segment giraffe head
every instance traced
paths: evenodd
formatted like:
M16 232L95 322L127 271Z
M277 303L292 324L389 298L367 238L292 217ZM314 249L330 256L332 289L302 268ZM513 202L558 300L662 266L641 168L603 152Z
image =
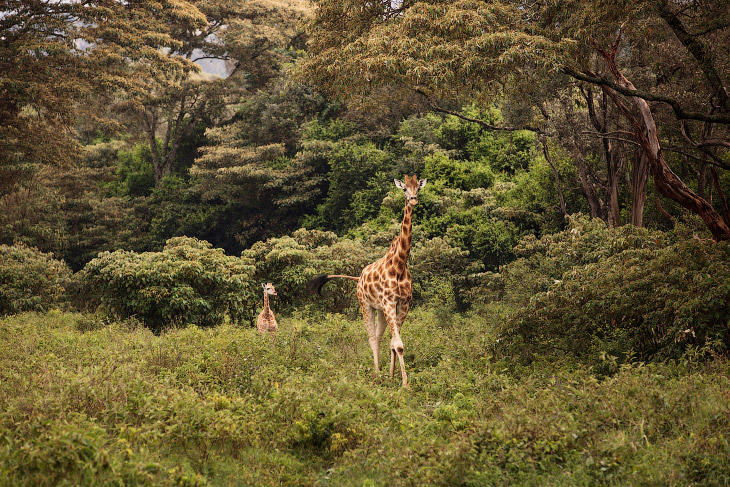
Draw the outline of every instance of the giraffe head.
M262 283L262 285L265 294L277 296L277 293L272 283Z
M418 202L418 193L426 184L427 180L423 179L419 181L414 174L412 178L405 174L403 182L395 178L394 182L397 187L404 190L406 203L411 206L415 206Z

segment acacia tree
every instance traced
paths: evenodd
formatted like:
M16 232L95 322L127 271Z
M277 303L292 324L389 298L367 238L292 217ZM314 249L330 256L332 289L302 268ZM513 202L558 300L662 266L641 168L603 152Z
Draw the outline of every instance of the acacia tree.
M181 145L203 118L214 120L224 113L226 107L239 101L245 91L260 88L277 74L278 67L285 58L280 53L298 33L297 24L307 8L303 0L290 0L285 2L266 0L189 0L204 16L196 23L182 17L170 25L171 35L180 43L167 54L172 57L179 56L193 63L209 60L216 60L226 63L226 72L222 75L207 75L203 73L156 73L154 89L132 93L122 106L130 110L138 120L150 146L156 187L170 171Z
M650 169L657 190L703 218L716 240L730 240L729 218L686 185L667 164L660 139L680 134L688 142L678 149L717 167L728 168L721 151L727 151L730 120L726 104L728 70L720 54L727 51L729 14L720 1L688 2L658 0L603 2L528 2L520 1L482 2L473 0L439 1L368 2L321 0L309 28L311 57L302 67L302 72L332 92L352 97L363 96L377 86L389 86L396 96L405 91L416 91L441 104L472 98L484 100L506 99L520 107L512 121L541 133L550 133L550 123L541 112L545 102L554 99L555 92L544 88L557 86L571 99L577 98L579 82L595 86L621 116L627 129L607 131L607 124L592 124L602 140L625 138L640 147L632 168L632 197L638 213L645 197L646 166ZM609 212L616 214L615 191L619 165L615 147L606 143ZM649 88L637 90L624 73L646 83ZM616 33L623 24L623 45L632 49L619 50ZM719 178L713 178L720 202L725 205ZM713 134L713 138L697 138L697 133ZM699 131L691 125L710 124ZM666 79L653 75L657 69ZM631 221L642 223L637 215Z
M22 0L6 0L0 10L0 195L13 191L41 164L62 165L71 163L79 152L74 126L79 116L94 116L84 112L85 102L91 96L124 88L146 90L150 72L182 72L194 68L190 62L178 56L168 56L164 50L175 50L180 42L173 37L168 26L174 20L197 24L204 18L191 3L184 0L164 0L127 2L103 0L74 1L52 0L33 2Z

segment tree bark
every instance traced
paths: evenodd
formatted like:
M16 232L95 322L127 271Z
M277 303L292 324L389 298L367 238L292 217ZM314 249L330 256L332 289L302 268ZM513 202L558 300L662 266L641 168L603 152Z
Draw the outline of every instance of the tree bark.
M637 227L643 227L643 217L644 209L647 193L647 187L649 176L649 161L644 151L639 151L641 152L632 166L631 177L631 197L632 201L631 212L631 224Z

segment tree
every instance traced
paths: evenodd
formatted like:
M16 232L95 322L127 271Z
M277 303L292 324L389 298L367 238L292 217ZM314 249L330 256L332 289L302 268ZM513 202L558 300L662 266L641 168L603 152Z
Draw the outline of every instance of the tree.
M211 59L226 63L225 73L215 74L181 72L156 72L154 89L132 94L122 106L132 112L135 119L142 121L142 128L151 149L156 187L169 174L183 141L190 136L197 124L204 118L214 121L224 114L227 106L238 102L245 91L260 88L277 75L279 66L288 58L281 53L298 35L297 24L307 9L305 2L298 0L285 2L234 0L224 2L209 0L190 0L204 17L200 22L192 22L183 17L170 25L171 36L180 42L168 55L181 57L193 63ZM162 143L156 143L158 136Z
M145 91L148 74L158 72L182 72L192 69L191 63L181 57L166 55L164 50L174 50L181 43L172 36L168 25L174 20L197 24L203 20L202 14L190 3L184 0L139 1L131 2L92 0L82 2L6 0L0 13L0 124L0 195L11 191L39 164L64 165L74 160L79 148L74 131L74 123L84 107L83 101L94 94L124 88Z
M550 133L551 123L542 114L545 102L553 99L556 85L569 101L579 97L579 82L595 86L610 100L626 128L605 133L609 126L599 123L598 137L608 140L623 137L641 149L632 168L634 205L641 208L645 164L649 167L657 191L701 216L717 241L730 239L728 222L713 205L690 189L669 167L659 138L672 138L681 132L689 142L678 149L690 154L689 158L705 157L717 167L728 168L720 153L730 147L727 134L730 123L726 102L727 68L717 61L727 49L730 15L719 1L691 3L657 0L605 2L516 2L439 1L369 2L322 0L309 26L311 55L300 72L318 82L330 92L360 98L379 86L388 86L397 97L404 91L419 92L437 109L465 99L489 100L502 99L515 106L507 120L512 126L491 127L497 129L530 128L539 133ZM616 144L605 144L608 188L605 199L615 222L617 177L620 172ZM713 138L696 139L681 129L699 123L710 124L703 133L713 133ZM655 77L653 88L636 90L623 71L649 85L656 70L667 78ZM623 43L632 47L620 52L615 33L623 25ZM722 207L726 204L719 182L715 184ZM473 120L487 128L492 124Z
M302 125L327 107L322 96L303 85L285 85L282 79L247 99L231 122L207 131L208 145L201 148L201 155L190 170L195 182L196 188L205 204L217 206L220 210L217 214L215 224L223 241L215 242L230 251L239 251L259 240L280 235L297 228L297 222L307 211L311 211L322 188L322 180L312 171L318 162L316 149L300 151Z

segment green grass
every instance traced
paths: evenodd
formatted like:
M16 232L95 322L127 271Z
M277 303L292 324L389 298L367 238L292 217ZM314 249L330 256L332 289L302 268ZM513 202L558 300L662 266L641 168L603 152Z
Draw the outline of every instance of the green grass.
M483 315L455 316L448 324L437 321L436 314L415 309L402 329L411 388L401 389L400 380L387 377L387 338L383 340L382 375L372 377L370 351L362 323L337 316L279 317L280 331L275 347L253 329L224 325L210 329L189 328L172 330L156 336L132 322L106 324L92 315L55 312L17 315L0 320L0 485L536 485L730 485L730 365L722 358L703 364L688 357L676 363L624 366L609 377L598 377L582 364L533 362L528 366L498 355L492 328L503 312L496 308Z

